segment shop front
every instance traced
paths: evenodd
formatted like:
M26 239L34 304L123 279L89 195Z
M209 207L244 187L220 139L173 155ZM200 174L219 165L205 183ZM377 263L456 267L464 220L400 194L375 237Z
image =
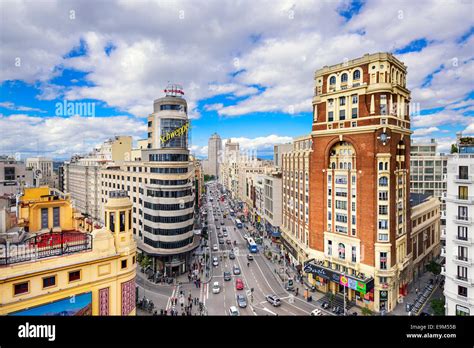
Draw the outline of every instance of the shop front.
M351 275L350 276L338 271L324 266L324 263L312 260L305 263L305 265L303 269L308 277L308 282L316 287L320 291L325 293L330 292L334 294L346 295L349 301L354 301L357 306L373 308L374 296L374 278L368 278L360 279Z
M287 261L291 264L298 265L298 254L295 248L291 245L289 241L287 241L283 235L280 240L283 248L283 254Z

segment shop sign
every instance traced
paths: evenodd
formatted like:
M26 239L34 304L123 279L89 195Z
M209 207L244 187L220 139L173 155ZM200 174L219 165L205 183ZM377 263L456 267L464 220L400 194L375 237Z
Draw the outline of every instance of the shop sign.
M348 276L340 275L339 284L349 288L365 294L366 292L366 284L349 277Z

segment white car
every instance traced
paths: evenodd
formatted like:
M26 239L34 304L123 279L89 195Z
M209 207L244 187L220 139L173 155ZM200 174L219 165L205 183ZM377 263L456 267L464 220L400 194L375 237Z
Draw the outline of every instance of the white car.
M215 244L213 246L213 251L218 251L218 246L219 245Z
M236 306L231 306L229 309L229 315L232 316L239 316L240 314Z
M219 264L218 259L217 257L213 257L213 266L216 266L216 268Z
M321 316L323 315L321 310L319 309L314 309L311 313L310 315L313 316Z
M213 294L217 294L220 293L220 288L219 281L218 283L217 281L213 283L212 292Z

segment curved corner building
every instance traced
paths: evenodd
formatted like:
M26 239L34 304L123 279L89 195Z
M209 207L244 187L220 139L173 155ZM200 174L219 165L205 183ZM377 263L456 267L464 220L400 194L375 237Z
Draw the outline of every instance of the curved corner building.
M167 95L154 101L154 111L148 118L148 138L144 147L132 150L132 161L126 162L120 167L110 167L102 171L103 195L116 186L128 191L133 204L133 230L139 251L152 259L151 267L162 274L169 276L185 273L188 269L191 253L199 244L199 237L194 234L194 210L195 206L194 167L189 155L188 144L189 121L187 114L187 104L180 86L170 85L165 91Z

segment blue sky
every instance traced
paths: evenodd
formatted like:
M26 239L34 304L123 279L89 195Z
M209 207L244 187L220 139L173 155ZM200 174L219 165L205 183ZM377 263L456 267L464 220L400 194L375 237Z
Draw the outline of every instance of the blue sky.
M457 132L474 134L474 51L473 2L405 1L260 1L239 3L216 1L179 1L97 2L94 13L82 1L27 2L28 6L21 6L20 1L0 3L0 10L3 14L0 59L0 154L44 155L63 160L76 153L85 153L111 136L120 134L131 135L136 139L146 137L146 118L152 111L153 100L161 96L168 81L183 84L192 120L191 140L192 150L197 156L206 156L208 136L217 131L223 139L232 138L240 142L243 149L256 149L261 156L270 155L274 145L311 132L311 103L314 71L318 68L378 51L392 52L408 66L407 84L412 93L412 110L419 109L420 113L412 116L413 137L419 140L437 138L441 151L447 151ZM94 109L94 116L79 112L75 115L57 114L57 105L66 101L84 103Z

